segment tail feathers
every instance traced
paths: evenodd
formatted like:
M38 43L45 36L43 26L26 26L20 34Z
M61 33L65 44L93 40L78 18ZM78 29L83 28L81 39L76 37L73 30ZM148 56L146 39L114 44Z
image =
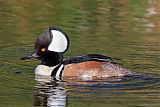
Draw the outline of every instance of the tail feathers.
M77 63L89 61L93 61L104 62L108 61L111 62L116 59L117 60L121 60L117 58L115 58L108 56L97 54L87 54L89 55L80 56L72 57L67 59L62 62L64 65L70 64L73 63Z

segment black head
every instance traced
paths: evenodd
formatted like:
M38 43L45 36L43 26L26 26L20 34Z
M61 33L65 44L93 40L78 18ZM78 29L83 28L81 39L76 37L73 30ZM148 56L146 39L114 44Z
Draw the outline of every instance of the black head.
M56 28L49 28L41 34L37 39L35 43L35 48L34 53L30 56L20 58L22 59L22 60L34 58L38 58L39 59L43 61L41 62L49 63L47 62L56 63L61 62L63 59L63 53L64 53L68 50L69 46L69 40L68 36L62 29Z

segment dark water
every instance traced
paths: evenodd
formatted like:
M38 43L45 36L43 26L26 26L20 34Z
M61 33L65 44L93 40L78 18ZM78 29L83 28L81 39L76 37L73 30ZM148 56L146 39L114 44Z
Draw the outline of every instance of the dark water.
M61 102L61 107L67 106L68 107L118 107L160 107L160 75L160 4L160 0L73 0L28 0L0 0L0 81L0 107L19 107L46 106L50 106ZM34 42L38 35L50 26L60 27L65 30L69 35L71 43L69 50L66 52L65 57L78 55L82 55L90 53L97 53L111 56L122 59L117 63L119 63L126 68L138 72L152 74L138 77L110 78L105 80L93 81L72 81L61 83L58 85L51 83L37 83L34 76L34 68L39 62L35 60L33 61L20 61L18 57L30 54L33 48Z
M35 92L34 101L34 105L36 106L40 106L63 107L67 107L65 106L72 107L78 106L93 107L107 107L105 106L114 107L138 107L136 106L144 107L149 106L149 107L153 106L158 107L159 105L159 101L158 97L159 91L159 78L154 76L148 75L144 75L146 76L123 77L115 78L109 78L104 80L90 81L79 81L59 83L57 85L54 83L48 83L40 82L42 83L37 83Z

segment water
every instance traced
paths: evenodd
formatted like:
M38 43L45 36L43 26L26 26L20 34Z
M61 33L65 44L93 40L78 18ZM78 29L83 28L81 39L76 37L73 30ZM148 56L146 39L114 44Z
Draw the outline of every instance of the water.
M20 1L14 0L0 0L0 50L0 81L0 107L18 107L47 106L54 105L53 102L62 102L61 107L65 106L70 107L81 107L79 106L88 107L104 107L108 106L117 107L160 107L160 94L159 87L160 83L159 79L160 63L160 6L159 8L160 0L83 0L79 1L77 0L73 1L65 0L62 1L58 0L39 0L38 2L33 0ZM40 83L35 80L34 73L34 68L40 62L36 60L21 61L19 60L20 56L29 55L32 51L34 42L38 35L50 26L55 26L64 29L69 35L71 43L69 50L65 53L65 57L80 55L84 55L90 53L97 53L123 59L117 62L126 68L136 72L152 74L138 77L110 78L105 80L93 81L73 81L63 82L58 85L49 83Z
M143 76L125 77L113 78L109 78L104 80L90 81L78 81L62 82L58 83L58 85L54 83L46 83L42 82L37 83L35 95L35 106L48 106L46 105L53 107L78 106L82 106L90 107L90 106L94 107L101 106L99 107L110 106L116 107L118 106L122 107L135 106L158 106L159 102L157 98L157 94L159 94L158 90L159 86L159 79L158 77L156 78L150 75L147 75Z

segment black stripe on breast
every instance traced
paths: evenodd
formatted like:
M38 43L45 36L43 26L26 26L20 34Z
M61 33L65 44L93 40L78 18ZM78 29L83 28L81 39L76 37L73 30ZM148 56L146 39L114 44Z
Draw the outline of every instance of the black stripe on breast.
M54 68L51 74L51 78L52 76L54 80L57 81L61 80L62 72L64 68L63 64L59 64L58 66ZM59 71L61 66L63 66L63 68L61 70L59 76L58 74L59 78L57 77L56 76L56 75L58 71L58 69Z

